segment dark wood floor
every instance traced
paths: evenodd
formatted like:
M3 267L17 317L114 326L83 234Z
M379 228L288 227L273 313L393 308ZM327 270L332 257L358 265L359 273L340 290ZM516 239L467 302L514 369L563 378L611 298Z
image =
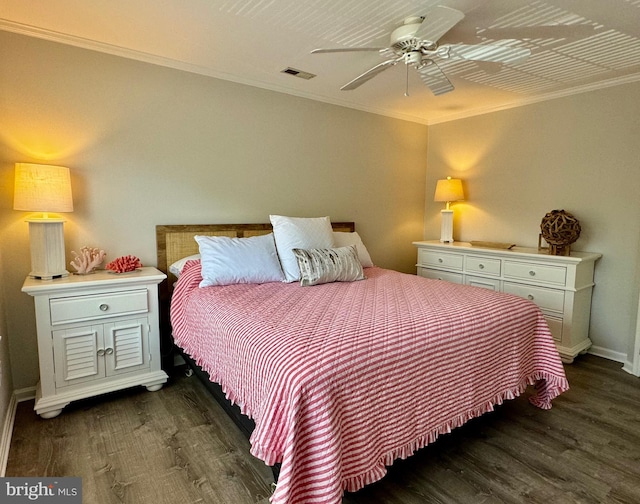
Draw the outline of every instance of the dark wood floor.
M640 380L622 371L619 364L588 355L565 367L572 389L555 400L553 409L545 412L529 405L524 395L448 434L407 460L396 462L384 479L356 493L345 495L344 504L493 503L531 503L552 504L575 503L640 503ZM248 454L249 444L196 379L177 375L159 392L151 393L138 389L73 404L54 420L41 420L32 412L33 402L19 404L6 476L82 476L85 504L168 504L201 503L232 504L267 503L272 479L270 470Z

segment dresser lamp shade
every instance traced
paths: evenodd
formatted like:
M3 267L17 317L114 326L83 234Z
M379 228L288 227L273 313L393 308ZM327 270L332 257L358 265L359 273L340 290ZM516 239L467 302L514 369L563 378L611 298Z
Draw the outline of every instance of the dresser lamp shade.
M25 163L15 163L14 210L33 212L41 212L42 216L30 216L27 220L29 227L32 270L29 275L34 278L49 280L54 278L68 276L66 269L63 223L63 219L49 216L49 212L54 213L73 212L73 204L69 169L65 167Z
M435 202L447 202L447 210L449 207L449 203L453 201L459 201L464 199L464 195L461 179L452 179L451 177L447 177L447 179L442 179L437 181L434 199Z
M461 180L449 177L437 181L434 199L435 202L446 202L446 208L441 211L441 242L453 242L453 210L450 209L450 202L464 200L464 194Z

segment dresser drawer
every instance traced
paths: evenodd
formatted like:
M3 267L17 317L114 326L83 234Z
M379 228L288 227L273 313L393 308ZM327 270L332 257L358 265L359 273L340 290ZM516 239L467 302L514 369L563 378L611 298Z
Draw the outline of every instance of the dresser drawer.
M431 266L439 268L453 269L461 271L463 270L464 256L460 254L451 253L428 250L419 250L419 262L421 266Z
M549 316L545 316L545 319L548 325L552 335L553 339L558 343L562 342L563 324L563 319Z
M444 271L418 267L418 275L422 277L437 280L442 280L447 281L452 283L463 284L463 276L462 274Z
M471 276L465 276L465 284L467 285L484 288L498 292L500 291L500 280L496 278L477 277Z
M561 290L550 289L546 288L508 282L504 282L503 291L506 293L514 294L523 298L531 300L535 303L542 309L556 312L563 313L564 309L564 300L565 292Z
M51 325L124 315L144 313L148 311L148 298L146 289L107 293L74 297L50 299Z
M466 259L465 270L467 273L500 276L501 272L501 260L497 259L473 256L467 256Z
M505 278L521 279L530 281L547 283L556 285L565 286L567 274L567 267L557 266L553 266L511 261L504 261L504 274Z

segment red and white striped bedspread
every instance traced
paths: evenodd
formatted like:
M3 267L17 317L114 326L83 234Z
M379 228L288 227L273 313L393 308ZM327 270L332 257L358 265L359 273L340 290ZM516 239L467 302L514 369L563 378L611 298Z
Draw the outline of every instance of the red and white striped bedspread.
M528 384L536 384L532 404L549 409L553 398L569 388L562 365L544 317L533 303L515 296L374 268L365 269L368 280L303 287L296 284L275 283L199 288L200 263L191 263L185 268L173 295L171 314L175 342L198 362L242 410L255 421L256 427L250 439L252 454L270 465L281 461L281 471L272 504L339 504L344 490L354 491L383 477L395 458L406 458L441 435L523 392Z

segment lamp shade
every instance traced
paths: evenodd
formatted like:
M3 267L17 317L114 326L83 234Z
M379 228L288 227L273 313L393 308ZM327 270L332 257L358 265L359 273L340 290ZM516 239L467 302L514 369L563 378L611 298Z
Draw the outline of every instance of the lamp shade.
M434 199L435 202L446 202L459 201L464 199L464 194L461 181L460 179L452 179L451 177L447 177L447 179L442 179L437 181Z
M69 168L58 166L24 163L15 163L14 210L37 212L73 212L73 204Z

